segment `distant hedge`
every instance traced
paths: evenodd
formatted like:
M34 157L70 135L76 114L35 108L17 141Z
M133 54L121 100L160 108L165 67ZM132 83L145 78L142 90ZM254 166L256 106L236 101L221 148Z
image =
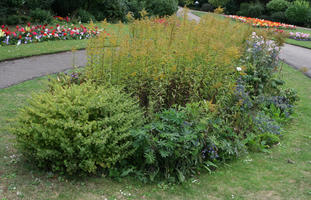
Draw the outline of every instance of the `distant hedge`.
M135 18L139 18L141 10L146 9L150 14L160 16L172 15L178 8L178 0L86 0L13 0L0 0L0 24L7 24L11 25L30 22L42 23L49 22L53 15L61 16L65 17L68 16L72 19L77 21L86 22L91 20L102 20L106 19L109 21L125 21L127 13L132 12Z

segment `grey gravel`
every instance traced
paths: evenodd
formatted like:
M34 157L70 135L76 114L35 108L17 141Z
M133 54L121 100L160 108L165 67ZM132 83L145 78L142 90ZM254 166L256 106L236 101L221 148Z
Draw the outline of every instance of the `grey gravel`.
M59 72L65 71L65 70L74 68L74 66L85 66L87 62L86 54L86 50L81 50L73 53L71 52L66 52L48 55L37 56L9 61L0 62L0 88L4 88L29 80L39 77Z

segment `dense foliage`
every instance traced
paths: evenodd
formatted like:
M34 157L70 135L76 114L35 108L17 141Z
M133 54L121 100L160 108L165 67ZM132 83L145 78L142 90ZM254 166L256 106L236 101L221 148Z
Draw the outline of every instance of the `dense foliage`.
M26 108L22 110L20 115L16 123L16 128L12 131L17 134L17 139L23 152L27 157L35 162L38 166L57 172L72 174L80 172L85 173L94 173L99 168L111 168L134 153L130 131L135 128L140 127L143 123L143 115L137 103L128 95L115 88L96 87L88 82L82 85L73 85L70 87L63 87L58 84L53 84L49 92L34 95Z
M254 32L252 27L211 16L204 16L199 24L175 17L163 18L149 18L144 14L141 19L132 21L127 34L121 33L122 23L108 36L102 32L97 38L90 39L87 50L89 60L86 68L82 72L59 76L45 93L34 96L28 105L21 112L13 130L23 153L27 158L36 162L40 167L64 173L88 172L106 174L112 177L121 177L132 174L144 181L157 181L182 182L203 169L210 171L216 169L218 165L238 157L249 151L263 151L280 142L280 138L283 133L282 125L290 119L295 103L298 99L295 91L286 88L277 73L280 69L278 56L282 38L277 32L269 36L265 30ZM275 38L277 42L271 42L271 37Z
M88 22L91 20L102 20L106 19L109 21L126 21L126 16L129 12L133 13L135 18L141 17L139 13L144 9L153 15L163 16L170 15L177 11L177 7L178 3L177 0L87 0L89 1L81 0L9 0L0 0L0 24L16 25L17 24L30 22L43 23L50 22L53 15L65 17L68 16L75 21Z

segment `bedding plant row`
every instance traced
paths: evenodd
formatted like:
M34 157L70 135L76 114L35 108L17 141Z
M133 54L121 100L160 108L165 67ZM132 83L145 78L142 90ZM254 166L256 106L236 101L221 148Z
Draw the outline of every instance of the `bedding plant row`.
M16 136L19 148L27 160L46 170L70 175L105 174L112 177L136 176L144 182L164 180L170 182L181 182L203 170L212 171L222 164L236 158L250 151L265 151L270 147L279 143L282 135L282 125L289 120L298 97L294 91L283 86L283 81L277 76L280 69L278 57L280 43L269 40L267 34L253 32L253 28L242 24L233 24L228 21L209 16L203 18L199 24L176 18L156 19L143 18L139 20L132 20L128 35L117 30L111 32L109 39L103 32L89 41L87 50L88 56L88 63L85 69L68 74L61 74L56 78L50 80L49 87L46 91L34 95L20 112L11 130ZM124 24L119 24L120 31Z
M61 25L57 24L54 26L49 26L48 24L40 25L31 25L29 22L25 27L21 26L17 26L15 31L10 30L8 26L2 25L0 29L0 46L9 45L18 45L31 43L35 43L47 41L60 40L77 40L88 39L97 35L102 30L98 30L98 27L95 27L92 22L88 28L81 23L78 27L74 25Z

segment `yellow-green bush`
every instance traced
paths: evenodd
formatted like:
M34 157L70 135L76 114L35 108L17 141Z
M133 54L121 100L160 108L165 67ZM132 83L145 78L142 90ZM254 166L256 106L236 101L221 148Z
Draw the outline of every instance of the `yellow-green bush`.
M20 112L12 130L12 132L16 135L19 146L26 158L37 164L38 167L54 171L68 174L79 173L95 173L97 169L107 168L111 168L134 153L130 131L135 128L139 128L143 123L143 115L136 101L116 88L97 87L89 83L78 85L73 84L69 87L65 87L60 84L53 84L52 91L34 95L27 106Z
M190 22L173 17L162 19L152 19L144 18L140 20L133 21L129 26L129 33L125 34L117 30L109 36L104 33L89 43L88 50L89 61L86 69L87 77L101 84L123 85L128 93L132 93L140 99L140 104L146 108L157 111L163 108L168 108L175 104L184 105L189 102L204 100L209 101L214 104L220 104L225 102L228 97L234 92L237 62L244 51L245 41L251 33L250 27L239 24L235 24L228 20L219 19L212 16L202 18L201 23ZM115 47L106 47L108 39L109 46Z

